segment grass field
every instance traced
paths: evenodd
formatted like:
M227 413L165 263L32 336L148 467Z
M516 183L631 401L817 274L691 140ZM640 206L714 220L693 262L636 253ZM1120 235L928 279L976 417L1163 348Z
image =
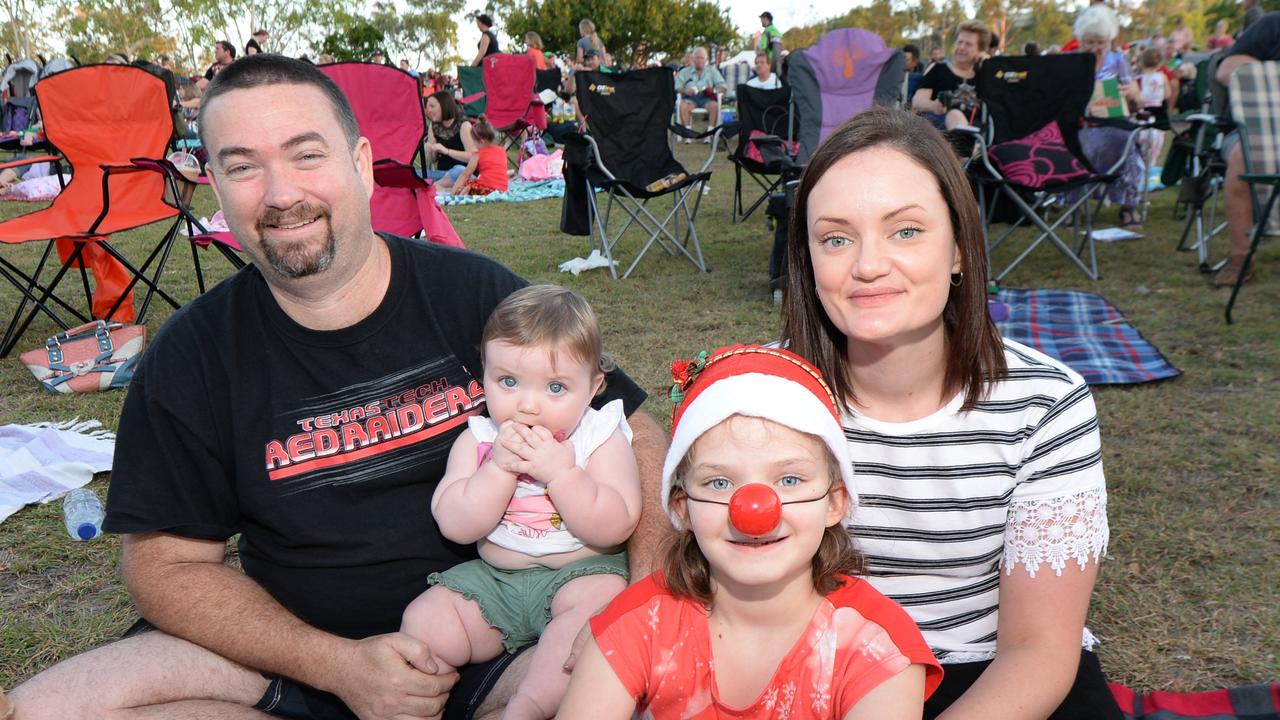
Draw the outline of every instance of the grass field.
M1111 545L1091 608L1090 626L1101 639L1100 657L1111 678L1144 689L1193 690L1280 679L1280 493L1280 243L1264 244L1257 276L1244 290L1231 327L1222 318L1227 293L1210 289L1192 254L1174 252L1181 223L1173 219L1173 192L1155 193L1145 240L1099 246L1100 281L1089 281L1046 245L1006 279L1005 286L1079 289L1103 294L1184 373L1177 379L1146 385L1096 388L1110 495ZM531 280L561 283L584 293L604 320L607 347L651 395L647 408L661 419L668 415L666 364L674 357L730 342L774 339L780 324L767 287L767 261L772 235L760 213L742 225L729 222L732 168L721 154L698 223L712 273L702 275L684 260L652 252L628 281L613 281L600 269L576 277L556 272L557 264L589 250L587 240L558 233L559 201L479 205L448 210L469 247L495 258ZM50 664L117 636L135 617L117 574L118 538L72 543L62 529L58 503L22 510L0 526L0 687L10 687ZM93 417L115 428L124 393L55 397L43 393L14 355L0 362L0 423ZM185 245L178 247L165 273L165 285L187 300L195 293L190 255ZM114 239L130 255L161 230L153 226ZM0 248L5 258L30 268L38 253L34 245ZM41 317L20 343L20 350L34 347L55 328ZM17 291L0 288L0 314L7 319L18 301ZM230 269L216 253L200 253L216 278ZM0 203L0 219L30 211L31 205ZM702 145L679 150L685 164L697 166ZM147 322L153 333L171 311L159 306ZM197 208L206 216L214 209L212 196L203 190ZM1101 215L1105 225L1117 222L1113 207ZM622 253L628 258L638 242L634 234ZM104 493L108 481L104 475L91 486ZM1016 247L1003 247L996 258L1010 258Z

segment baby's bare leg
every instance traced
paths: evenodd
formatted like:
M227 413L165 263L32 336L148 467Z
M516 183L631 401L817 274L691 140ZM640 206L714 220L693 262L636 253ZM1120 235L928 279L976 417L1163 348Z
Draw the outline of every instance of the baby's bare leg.
M543 720L554 716L567 688L570 675L563 668L574 640L590 618L626 587L626 579L612 573L577 577L560 588L552 602L552 619L543 632L534 650L528 673L503 714L504 720Z
M489 625L483 616L477 603L441 584L428 589L407 607L402 618L402 631L427 644L433 657L453 669L469 663L486 661L496 657L504 651L501 632Z

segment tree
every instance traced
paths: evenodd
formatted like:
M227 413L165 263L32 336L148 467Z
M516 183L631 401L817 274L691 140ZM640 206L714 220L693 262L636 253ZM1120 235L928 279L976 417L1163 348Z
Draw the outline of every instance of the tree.
M455 66L460 60L453 51L451 40L458 35L458 26L452 17L463 9L466 0L412 0L409 4L407 11L399 11L392 2L385 0L376 3L370 23L383 32L387 52L399 57L412 56L420 63L424 61L437 68L445 68Z
M132 59L140 55L147 56L171 52L176 45L168 34L164 8L159 0L67 0L57 7L56 15L66 41L66 51L84 63L100 62L112 53L123 53Z
M685 51L696 45L709 44L727 45L736 42L737 32L724 10L710 0L612 0L608 2L597 0L493 0L493 10L504 20L507 36L520 39L529 31L539 32L548 51L573 58L579 37L578 24L583 17L591 19L616 64L632 67L638 58L681 58Z
M224 39L240 50L254 30L265 29L270 33L268 48L274 52L297 55L322 44L324 35L345 33L351 25L367 21L356 13L365 4L360 0L164 0L172 6L171 17L182 19L170 30L176 39L182 63L198 68L211 63L213 43Z
M380 51L385 53L385 38L383 32L368 21L357 20L353 22L344 23L346 29L326 35L316 49L318 53L330 54L338 61L369 60L373 53Z
M50 53L53 49L49 42L49 31L46 4L37 0L0 0L0 19L3 23L0 33L0 46L15 60Z

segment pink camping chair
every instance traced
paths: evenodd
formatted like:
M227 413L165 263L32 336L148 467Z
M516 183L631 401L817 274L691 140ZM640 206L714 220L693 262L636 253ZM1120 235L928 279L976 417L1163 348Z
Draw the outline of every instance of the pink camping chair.
M319 66L343 91L352 105L362 135L368 139L372 146L376 187L371 202L372 225L376 231L411 237L421 233L430 241L458 247L465 246L436 200L436 189L430 181L422 179L413 169L415 158L422 152L426 128L417 81L407 73L396 68L370 63L348 62Z
M525 54L499 54L487 56L482 65L486 99L485 115L490 124L509 138L509 143L517 145L517 159L523 159L523 140L527 137L535 137L547 129L547 116L545 107L535 93L537 74L532 58Z

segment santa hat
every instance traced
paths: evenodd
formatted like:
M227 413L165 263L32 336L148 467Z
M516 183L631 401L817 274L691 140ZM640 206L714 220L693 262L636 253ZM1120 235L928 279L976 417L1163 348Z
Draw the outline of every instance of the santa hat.
M709 354L705 351L692 360L676 360L671 367L674 383L671 392L673 404L672 435L663 470L662 505L678 529L681 521L671 510L669 502L676 468L702 434L734 415L762 418L822 439L836 459L849 500L846 520L850 519L857 500L853 480L853 468L834 396L818 370L798 355L785 350L754 345L724 347Z

